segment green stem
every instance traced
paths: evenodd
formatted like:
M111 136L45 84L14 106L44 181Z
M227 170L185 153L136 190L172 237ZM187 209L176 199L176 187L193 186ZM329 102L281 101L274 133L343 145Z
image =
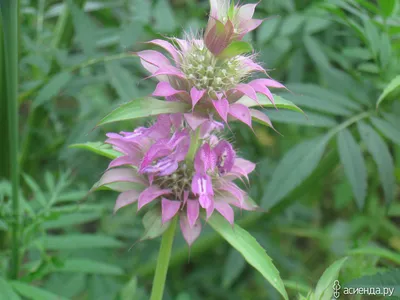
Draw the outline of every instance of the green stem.
M12 225L12 251L10 277L14 279L18 278L19 268L19 255L20 251L19 246L19 219L20 212L19 207L19 177L18 154L18 101L17 97L18 89L18 27L19 15L18 11L19 5L19 1L13 0L8 0L0 2L1 7L2 21L4 36L4 48L7 91L6 97L8 117L8 123L9 137L8 141L10 170L12 187L12 209L14 219Z
M162 300L163 296L165 283L169 264L171 253L176 227L178 217L175 217L172 221L169 227L163 235L162 239L155 272L150 300Z
M196 153L200 145L200 127L197 128L197 129L191 137L190 147L189 149L185 161L186 159L187 164L191 165L191 164L194 160Z

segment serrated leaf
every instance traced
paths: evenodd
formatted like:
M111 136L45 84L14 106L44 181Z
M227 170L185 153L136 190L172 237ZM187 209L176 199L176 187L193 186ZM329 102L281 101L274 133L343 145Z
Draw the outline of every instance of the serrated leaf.
M111 237L98 235L84 234L65 234L63 235L48 235L39 239L38 242L42 243L44 248L51 250L79 249L86 248L119 248L123 246L123 243Z
M235 56L250 52L253 50L253 49L250 43L242 41L232 41L218 56L219 58L224 59L231 58Z
M375 130L370 126L362 122L358 122L358 128L360 135L362 139L366 145L368 150L372 156L374 160L377 165L380 181L382 185L387 205L391 203L394 197L395 181L393 161L392 157L389 150L387 146L383 140Z
M86 142L88 143L77 144L73 144L68 147L71 148L84 149L106 157L112 159L114 159L122 155L121 153L113 149L111 145L102 143L103 142Z
M270 208L274 206L305 180L317 166L324 152L328 140L327 136L323 136L314 139L305 141L293 147L285 154L276 167L271 179L266 188L266 190L262 199L262 204L265 209Z
M12 287L11 283L8 282L4 279L0 277L0 299L15 300L21 300L21 298L15 292Z
M57 299L62 300L66 300L66 298L62 297L51 292L45 290L41 288L37 287L18 281L12 281L11 283L15 290L21 295L27 298L27 299L36 300L52 300Z
M77 259L68 259L63 263L62 267L56 269L57 272L73 272L93 274L114 275L123 275L124 271L120 267L106 263L96 261L87 259L81 259L75 258Z
M400 145L400 131L396 128L389 122L385 120L378 118L372 117L371 120L372 124L379 130L383 133L382 134L397 144Z
M208 219L207 223L216 231L233 247L240 252L247 262L263 275L264 278L287 300L288 296L281 278L279 272L273 264L271 259L265 251L252 235L249 234L246 230L235 224L233 228L223 217L216 214L214 214Z
M61 89L72 79L72 74L69 72L63 72L58 74L51 78L49 82L42 88L40 90L37 96L33 101L33 105L35 108L41 105L50 100L59 94Z
M392 93L396 90L400 88L400 74L393 79L391 81L385 88L379 98L376 105L377 109L378 107L382 101L386 99L388 95Z
M190 107L188 104L177 102L162 101L157 99L148 97L149 98L142 98L136 99L128 103L121 105L106 116L97 124L98 126L114 122L128 120L153 116L161 114L170 113L181 113L189 111Z
M244 105L248 107L255 107L260 105L264 107L273 108L279 108L291 110L303 113L303 112L300 108L290 101L285 99L282 97L277 95L273 95L274 97L275 107L271 102L266 96L261 94L257 94L258 101L259 103L256 102L252 99L247 96L243 96L235 103L239 103Z
M224 265L223 278L223 286L226 288L230 287L233 283L240 275L243 271L245 267L245 261L241 254L234 249L231 249L228 255Z
M365 288L372 288L376 291L377 288L380 288L382 295L384 290L389 288L394 290L393 294L389 296L400 296L400 269L397 268L384 273L378 273L373 275L365 276L353 280L345 285L346 287Z
M167 230L171 223L171 221L165 222L163 225L162 221L161 210L157 207L155 207L147 212L143 217L142 221L145 229L145 233L144 234L141 238L141 240L149 239L153 239L159 236Z
M352 187L353 193L356 199L357 205L361 210L364 206L367 189L367 173L365 164L363 156L361 150L359 146L351 134L347 129L343 129L338 135L337 139L340 158L346 175Z
M332 299L333 291L333 286L334 282L338 277L340 270L347 259L347 257L341 259L336 261L331 265L327 268L319 280L317 284L313 299L318 300L328 300Z

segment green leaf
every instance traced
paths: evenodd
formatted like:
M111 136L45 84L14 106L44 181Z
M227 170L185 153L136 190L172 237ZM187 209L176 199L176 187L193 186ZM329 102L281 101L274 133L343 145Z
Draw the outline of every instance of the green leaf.
M330 64L328 59L319 42L317 39L311 36L306 35L305 37L304 35L303 41L309 56L314 63L319 67L321 67L324 69L330 68Z
M79 225L94 221L100 219L102 215L102 211L95 211L93 212L81 212L70 214L64 214L60 215L57 219L53 220L45 221L42 225L44 229L53 229L60 228L64 229L69 226ZM77 206L76 210L79 210L80 208L81 207Z
M88 234L66 234L62 235L48 235L39 239L38 242L42 243L44 248L51 250L79 249L86 248L119 248L123 246L123 243L111 237L106 236L102 236L98 234L94 235Z
M384 273L378 273L373 275L365 276L353 280L345 285L346 287L365 288L373 288L376 290L379 287L383 295L384 288L387 292L388 287L389 288L394 290L393 294L389 296L400 296L400 269L397 268Z
M137 298L134 296L137 296L137 285L138 287L137 277L135 276L136 277L132 277L130 281L127 283L125 285L121 290L120 294L121 300L131 300Z
M171 221L165 222L163 225L162 221L161 210L157 207L155 207L147 212L143 217L142 221L145 229L145 233L140 240L153 239L159 236L167 230L171 223Z
M61 89L71 80L72 76L73 75L69 72L63 72L58 74L51 78L51 79L39 92L37 96L33 101L33 105L35 108L41 105L50 100L59 94Z
M248 96L244 96L235 103L239 103L244 105L248 107L255 107L260 105L264 107L273 108L281 108L295 111L299 112L304 113L300 108L290 101L285 99L280 96L276 95L272 95L274 96L275 107L271 102L266 96L261 94L257 94L257 96L259 104L249 97Z
M240 275L243 271L245 267L245 261L242 255L234 249L230 249L227 259L224 266L223 279L223 284L224 288L226 288L230 287L233 283Z
M102 119L98 124L98 126L114 122L134 119L158 115L160 114L171 113L187 112L190 108L190 105L178 102L173 102L163 101L148 97L149 98L142 98L136 99L128 103L122 105L114 110L109 114Z
M356 202L360 210L364 207L366 194L367 190L367 172L362 152L359 146L351 134L347 129L343 129L338 135L337 139L340 158L346 175L352 187L353 193L356 199Z
M384 17L388 17L391 16L394 11L396 7L396 2L399 2L396 0L378 0L378 2Z
M375 58L376 57L377 57L378 52L378 48L380 44L380 39L379 32L375 24L370 19L366 18L364 18L364 34L368 42L369 47Z
M122 155L121 153L113 149L111 145L102 143L103 142L86 142L88 143L77 144L73 144L68 147L71 148L84 149L95 153L106 157L112 159L114 159Z
M271 120L271 121L290 124L294 124L308 126L325 128L329 128L333 127L338 124L333 118L315 113L311 112L305 112L304 111L305 115L299 114L297 112L286 110L268 110L266 114Z
M379 98L377 102L377 108L384 99L386 99L389 94L393 93L396 89L400 88L400 75L398 75L386 86Z
M383 133L384 137L385 136L397 144L400 145L400 131L389 122L385 120L378 118L372 117L371 120L372 124L379 130Z
M14 291L11 284L4 279L0 277L0 299L9 300L21 300L21 299Z
M273 264L271 259L253 236L250 235L246 230L235 224L233 228L221 215L213 214L211 218L206 222L215 230L233 247L240 252L247 262L263 275L264 278L287 300L288 296L281 278L280 277L279 272Z
M68 259L64 261L63 266L54 271L61 272L73 272L93 274L114 275L123 275L124 271L120 267L106 263L96 261L87 259L81 259L75 258L77 259Z
M27 298L27 299L38 300L52 300L57 299L62 300L67 298L65 298L45 290L41 288L37 287L18 281L12 281L11 283L15 290L21 295Z
M261 26L257 31L257 41L261 44L265 43L271 39L276 31L280 22L280 18L272 18L264 21Z
M117 93L121 100L125 102L130 101L136 96L137 98L138 92L135 86L136 81L128 70L122 67L118 61L106 62L105 67L110 78L112 86L114 87Z
M170 5L170 1L164 0L159 0L155 6L153 12L155 20L155 29L164 32L171 32L175 30L177 26L175 19L174 13Z
M271 179L268 184L262 200L263 207L267 209L274 206L307 178L317 166L324 152L328 140L327 136L323 136L314 139L305 141L293 147L285 154L276 167Z
M306 18L303 14L291 14L283 20L283 22L280 27L280 34L281 36L290 35L298 31L301 27Z
M367 247L362 247L350 250L348 253L350 255L374 255L391 261L395 263L400 265L400 254L390 250L384 248L372 246L365 246Z
M387 205L391 203L394 197L395 181L393 161L392 157L389 150L387 146L383 140L375 130L370 126L362 122L358 122L358 128L360 135L362 139L366 145L368 150L372 156L374 160L377 165L380 181L382 185Z
M250 43L243 41L232 41L218 56L218 57L224 59L231 58L235 56L250 52L253 50L253 49Z
M314 299L319 300L328 300L332 299L333 292L333 288L332 288L335 280L337 280L340 270L347 259L347 257L341 259L336 261L331 265L325 271L319 280L317 284L314 296Z

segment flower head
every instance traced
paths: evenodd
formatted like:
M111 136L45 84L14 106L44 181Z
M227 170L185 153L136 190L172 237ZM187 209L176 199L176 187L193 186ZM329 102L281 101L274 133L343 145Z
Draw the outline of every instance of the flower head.
M244 177L254 170L255 165L249 161L237 157L232 145L226 141L218 138L218 132L221 128L216 121L205 121L200 125L200 137L201 145L197 150L193 162L186 159L190 144L190 130L182 115L160 115L156 123L148 128L140 127L131 132L111 133L107 134L108 138L106 142L112 145L115 150L123 154L112 161L100 181L99 185L105 185L120 192L115 205L114 211L133 203L137 202L138 210L150 206L161 211L161 224L168 222L175 216L179 214L182 233L190 246L201 232L200 212L204 210L208 219L214 211L218 212L232 224L234 220L234 213L231 205L247 210L253 210L256 206L247 200L246 193L232 181Z

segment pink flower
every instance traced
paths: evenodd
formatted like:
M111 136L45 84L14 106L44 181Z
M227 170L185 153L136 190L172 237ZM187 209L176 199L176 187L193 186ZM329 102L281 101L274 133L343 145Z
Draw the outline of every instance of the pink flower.
M190 129L181 114L173 115L160 115L156 123L148 128L140 127L132 132L110 133L106 142L112 145L115 150L119 151L122 155L112 160L97 186L106 186L120 192L114 208L115 212L122 207L137 202L138 210L147 207L151 202L156 204L149 209L160 209L162 224L169 222L174 216L179 215L181 231L188 244L192 245L201 232L200 212L204 210L208 219L216 209L229 223L234 224L234 213L232 206L251 211L257 207L249 201L245 192L238 187L233 181L241 178L245 178L254 170L255 165L249 161L237 157L232 145L227 141L219 139L216 134L221 128L218 122L206 120L200 124L200 140L202 144L197 150L194 160L189 162L186 158L190 145Z
M249 32L257 28L264 20L252 19L257 4L247 4L242 6L236 5L230 0L210 0L210 7L211 5L210 15L205 34L204 39L208 49L214 54L217 55L221 53L233 40L240 40Z
M205 40L193 37L182 39L173 38L168 41L158 39L150 41L149 43L163 48L168 54L170 58L155 50L146 50L136 53L139 57L144 68L150 72L150 77L154 77L159 81L152 95L156 97L164 97L168 101L178 101L188 103L192 108L192 113L197 115L197 118L208 119L214 116L226 123L232 120L238 120L252 127L252 117L260 117L260 111L255 112L237 101L245 95L253 100L255 104L259 104L257 93L265 95L274 105L274 97L269 88L285 88L282 84L272 79L263 78L245 81L256 72L266 73L265 69L255 62L254 55L233 54L229 56L219 57L217 52L221 51L231 42L231 36L226 42L221 42L218 36L212 36L212 28L205 33ZM223 26L231 23L235 25L239 34L233 35L234 38L239 39L254 26L248 25L258 23L251 19L255 5L234 6L233 12L228 12L229 19ZM214 23L219 24L218 18L224 15L225 1L212 1L211 15L209 25ZM264 115L263 120L270 123L268 117ZM219 50L215 51L216 46Z

